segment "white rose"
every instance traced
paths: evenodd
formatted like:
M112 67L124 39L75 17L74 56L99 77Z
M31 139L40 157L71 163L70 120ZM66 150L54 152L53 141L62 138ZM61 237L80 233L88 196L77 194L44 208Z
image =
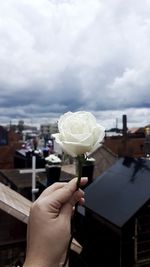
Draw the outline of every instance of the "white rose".
M95 117L89 112L79 111L80 112L71 113L73 112L68 112L61 116L58 122L58 127L59 133L52 135L55 137L56 141L62 148L65 152L74 157L88 152L89 153L93 152L100 144L104 137L104 129L101 125L97 124Z

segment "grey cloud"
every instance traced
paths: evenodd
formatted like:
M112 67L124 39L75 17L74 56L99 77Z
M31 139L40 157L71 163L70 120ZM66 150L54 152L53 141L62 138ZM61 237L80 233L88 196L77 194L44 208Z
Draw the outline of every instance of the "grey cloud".
M149 87L150 83L149 74L150 65L149 42L150 44L149 2L145 0L141 2L139 1L108 0L104 1L100 0L87 0L86 2L77 0L59 1L52 1L44 0L30 1L9 0L0 2L0 63L0 112L2 121L9 118L30 117L46 119L50 117L55 118L60 114L69 110L73 111L85 109L94 112L100 118L100 110L105 118L104 114L127 111L132 108L135 110L133 120L137 121L137 114L140 120L143 113L143 108L149 109L150 105L149 96ZM137 112L138 108L140 113Z

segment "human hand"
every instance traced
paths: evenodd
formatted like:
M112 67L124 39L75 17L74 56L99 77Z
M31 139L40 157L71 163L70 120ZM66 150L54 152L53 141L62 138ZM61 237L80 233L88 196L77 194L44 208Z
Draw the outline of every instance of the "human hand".
M28 225L27 242L27 253L25 262L24 267L58 267L60 261L62 257L65 253L67 249L71 234L71 219L73 208L78 201L81 206L84 202L84 192L81 190L76 190L77 182L77 178L73 178L70 182L66 183L55 183L46 189L40 196L33 204L31 208ZM87 178L81 178L81 187L87 183Z

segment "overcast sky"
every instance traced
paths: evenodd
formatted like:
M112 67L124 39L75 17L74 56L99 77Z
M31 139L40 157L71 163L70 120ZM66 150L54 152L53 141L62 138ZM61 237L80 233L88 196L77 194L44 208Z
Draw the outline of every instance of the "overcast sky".
M54 0L0 0L0 124L23 119L34 124L39 123L56 121L63 112L71 111L84 110L92 112L97 118L97 120L107 128L115 126L116 118L121 127L122 114L127 114L129 126L138 126L150 124L150 8L150 0Z

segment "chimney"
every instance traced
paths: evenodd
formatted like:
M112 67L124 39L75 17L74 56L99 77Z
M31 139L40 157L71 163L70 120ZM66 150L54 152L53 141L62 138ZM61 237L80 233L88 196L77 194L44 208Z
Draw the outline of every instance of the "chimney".
M147 158L150 158L150 125L149 125L145 127L145 153Z
M128 154L127 151L127 116L124 114L122 117L122 121L123 125L122 132L123 135L122 140L122 156L126 156Z
M122 118L123 126L123 137L126 138L127 132L127 116L124 114Z

